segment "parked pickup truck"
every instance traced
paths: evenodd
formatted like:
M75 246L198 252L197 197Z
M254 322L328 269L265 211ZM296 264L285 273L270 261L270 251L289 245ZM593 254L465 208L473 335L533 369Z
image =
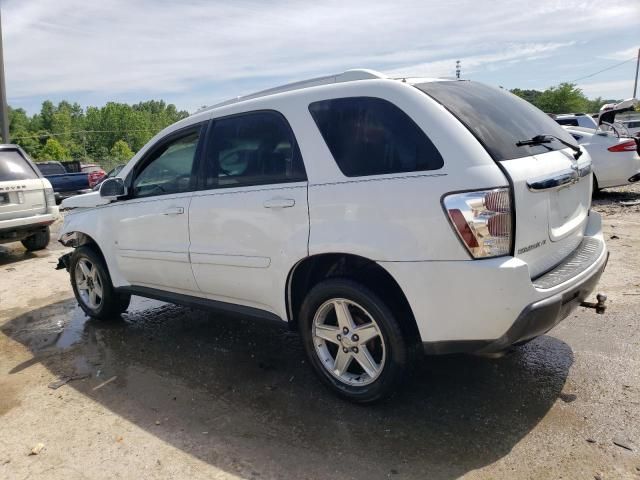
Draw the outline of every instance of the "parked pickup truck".
M60 162L54 161L48 161L46 162L39 162L35 164L43 175L53 186L56 202L59 204L63 199L77 194L89 192L90 190L89 173L85 172L75 173L68 172Z

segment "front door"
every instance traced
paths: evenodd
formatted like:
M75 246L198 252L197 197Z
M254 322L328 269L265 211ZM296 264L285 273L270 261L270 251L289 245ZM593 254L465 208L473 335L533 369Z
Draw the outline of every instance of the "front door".
M307 201L307 182L301 156L291 129L283 116L273 111L261 111L213 120L203 162L204 189L196 193L192 199L189 214L191 241L190 252L193 271L198 285L204 295L215 300L234 303L269 311L285 318L285 285L289 268L299 259L307 255L309 224Z
M198 292L189 261L189 242L188 213L196 183L196 161L202 126L198 125L175 133L162 140L145 155L133 171L129 197L113 208L114 222L118 268L128 283L132 285L184 293Z

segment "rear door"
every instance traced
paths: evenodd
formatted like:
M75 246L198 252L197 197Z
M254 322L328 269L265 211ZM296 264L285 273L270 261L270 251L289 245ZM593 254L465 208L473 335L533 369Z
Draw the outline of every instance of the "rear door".
M46 213L47 209L43 182L37 173L17 149L2 149L0 153L0 221L32 216Z
M555 136L573 145L577 145L574 139L552 119L529 103L503 90L468 81L439 81L415 85L443 105L469 129L510 179L514 198L516 226L515 230L514 255L528 263L531 277L536 277L557 265L579 245L583 237L591 202L592 179L591 174L591 159L585 151L577 161L572 150L550 136L549 143L518 146L518 142L528 140L539 135Z
M285 284L289 269L298 260L307 255L309 227L306 174L295 138L285 118L273 110L247 113L213 120L205 154L202 190L194 196L189 210L190 254L194 275L201 292L210 299L243 305L267 311L285 317Z

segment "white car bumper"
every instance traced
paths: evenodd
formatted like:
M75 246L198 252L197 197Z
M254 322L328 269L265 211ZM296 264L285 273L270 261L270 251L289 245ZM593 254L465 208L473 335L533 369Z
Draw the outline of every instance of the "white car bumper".
M426 351L430 353L450 353L468 351L498 351L510 345L545 333L562 320L594 290L608 259L608 253L601 230L601 219L597 213L591 211L583 242L570 256L552 270L532 280L526 263L514 256L483 260L432 262L379 262L396 280L404 292L411 307Z

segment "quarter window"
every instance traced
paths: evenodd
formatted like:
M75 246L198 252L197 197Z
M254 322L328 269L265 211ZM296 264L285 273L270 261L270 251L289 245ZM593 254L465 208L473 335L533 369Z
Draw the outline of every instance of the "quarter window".
M194 178L192 173L200 132L200 126L197 131L192 130L166 143L152 153L151 158L133 182L133 197L141 197L180 193L194 190Z
M266 111L245 114L214 120L207 153L205 183L207 188L223 188L302 181L306 180L305 170L299 150L289 126L280 114Z
M440 169L443 165L442 156L428 137L412 119L398 107L383 99L368 97L355 97L326 100L313 103L309 106L309 110L338 166L345 176L351 177L421 171Z

